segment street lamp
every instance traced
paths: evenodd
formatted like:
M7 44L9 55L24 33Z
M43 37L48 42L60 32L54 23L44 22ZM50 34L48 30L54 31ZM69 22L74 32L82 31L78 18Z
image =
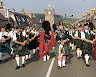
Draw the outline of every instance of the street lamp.
M68 17L73 17L75 15L72 14L71 16L67 16L65 13L65 18Z

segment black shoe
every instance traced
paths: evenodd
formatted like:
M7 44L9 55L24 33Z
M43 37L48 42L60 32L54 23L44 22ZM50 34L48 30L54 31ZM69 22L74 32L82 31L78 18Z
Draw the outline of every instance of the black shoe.
M1 63L3 61L1 60L0 60Z
M24 63L23 65L22 63L22 67L25 67Z
M29 59L25 60L25 61L29 61L27 60Z
M3 60L6 61L8 61L8 59Z
M10 56L13 56L11 53Z
M87 64L85 65L89 67L90 65L91 64Z
M80 57L77 58L80 59Z
M21 66L17 66L16 69L19 69L20 67Z
M61 69L63 67L57 66L58 69Z
M65 67L66 67L66 65L62 66Z

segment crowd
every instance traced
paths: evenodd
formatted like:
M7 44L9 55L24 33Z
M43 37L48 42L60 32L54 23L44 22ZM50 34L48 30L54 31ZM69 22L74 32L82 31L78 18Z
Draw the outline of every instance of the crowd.
M16 65L17 63L16 69L18 69L20 68L20 57L22 60L22 65L21 67L25 67L25 61L31 60L32 54L36 55L35 54L36 51L39 51L40 60L41 59L45 62L50 59L51 50L54 49L55 49L55 55L58 56L58 68L66 67L66 65L69 60L69 53L71 53L71 51L76 51L76 54L78 59L83 58L85 58L84 59L86 66L90 66L89 61L90 56L93 54L93 50L94 52L94 56L96 59L96 43L95 32L93 32L90 28L88 24L81 25L76 28L78 29L74 29L70 28L71 29L65 28L65 26L64 25L60 25L57 27L54 23L52 27L54 29L51 29L50 24L48 21L43 21L42 24L42 29L41 27L38 31L27 25L25 25L27 26L22 28L18 27L12 27L8 28L4 27L1 28L0 37L0 62L2 62L2 54L5 54L5 61L9 60L8 59L8 53L11 56L15 55ZM95 28L94 29L95 31Z

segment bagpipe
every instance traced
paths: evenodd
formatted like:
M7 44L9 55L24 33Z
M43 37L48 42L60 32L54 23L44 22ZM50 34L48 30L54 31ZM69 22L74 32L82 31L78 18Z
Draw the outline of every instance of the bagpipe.
M28 40L31 39L34 35L31 31L31 29L28 33L26 30L26 33L24 37L24 39L26 42L27 40L26 45L29 45L31 41Z

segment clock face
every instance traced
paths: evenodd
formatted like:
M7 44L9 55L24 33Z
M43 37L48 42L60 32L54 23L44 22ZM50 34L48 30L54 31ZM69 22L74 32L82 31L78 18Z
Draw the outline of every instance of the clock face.
M50 16L51 12L51 11L49 11L48 13Z

